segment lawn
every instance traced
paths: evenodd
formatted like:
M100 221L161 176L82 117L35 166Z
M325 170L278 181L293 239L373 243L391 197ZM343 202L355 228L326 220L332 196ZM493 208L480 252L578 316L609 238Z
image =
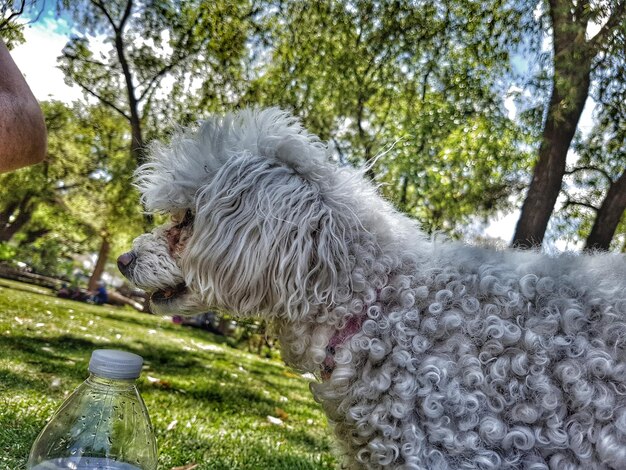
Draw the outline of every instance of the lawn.
M31 444L46 421L67 395L86 378L88 361L92 350L99 348L117 348L140 354L145 360L144 372L139 380L139 388L148 408L155 429L159 450L159 469L168 470L177 467L204 469L335 469L336 461L332 455L332 441L325 417L310 395L308 381L276 360L269 360L232 347L222 338L203 331L173 324L169 319L138 313L131 309L92 305L56 298L46 289L0 279L0 470L23 469Z

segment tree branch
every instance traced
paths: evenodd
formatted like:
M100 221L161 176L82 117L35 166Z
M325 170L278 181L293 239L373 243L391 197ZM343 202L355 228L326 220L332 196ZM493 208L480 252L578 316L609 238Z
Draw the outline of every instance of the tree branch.
M130 16L132 9L132 0L128 0L123 14L119 24L120 25L116 25L114 20L110 14L101 0L91 0L91 3L96 7L104 14L114 30L116 34L123 30L126 22Z
M189 41L193 33L193 29L197 24L199 19L199 15L196 15L195 19L187 29L178 42L174 50L177 51L177 57L173 58L170 63L161 68L149 81L140 95L137 100L139 102L143 100L145 96L149 94L152 87L157 85L161 78L168 72L181 63L193 53L190 50Z
M148 114L152 104L152 100L157 89L158 88L154 87L151 90L144 103L144 114L143 112L144 117ZM142 93L142 100L144 97Z
M579 21L587 8L588 10L589 1L587 0L578 0L574 13L574 21Z
M120 108L112 102L92 90L78 81L75 81L76 84L89 94L93 96L102 102L116 111L129 121L130 117Z
M0 9L0 13L4 13L9 10L12 12L9 16L0 19L0 31L4 28L8 26L14 19L18 17L24 13L27 2L27 0L21 0L19 3L20 7L16 10L14 10L14 7L10 7L11 3L5 1L3 6ZM30 18L29 20L24 23L20 25L20 27L37 22L42 14L45 7L45 2L41 2L41 7L34 18ZM30 0L31 6L32 7L36 6L37 0ZM17 4L17 2L14 2L13 5Z
M174 61L169 64L165 66L154 75L147 84L142 92L137 99L138 102L141 102L150 91L154 87L155 87L163 76L181 62L182 62L182 59L178 61Z
M334 147L337 151L339 157L339 161L342 166L348 165L348 162L346 158L343 150L339 142L336 137L333 137L332 140Z
M588 165L586 166L582 166L574 168L571 170L565 171L564 175L572 175L578 172L583 171L594 171L599 173L606 178L610 185L613 183L613 179L611 177L608 172L603 169L594 166Z
M626 1L622 0L615 8L604 25L596 35L588 41L593 50L603 46L602 45L607 41L609 36L621 21L626 21L624 18L624 14L626 9Z
M16 15L21 15L24 11L26 3L26 0L22 0L20 3L20 6L18 10L13 13Z
M22 0L20 3L20 6L18 10L14 10L11 8L12 13L7 17L2 19L2 21L0 21L0 30L1 30L7 25L15 18L19 16L23 13L25 8L26 0Z
M76 61L94 65L105 68L109 67L108 65L101 62L80 57L75 54L72 54L67 52L63 52L63 56L74 61Z
M126 22L130 16L130 14L132 10L132 0L127 0L126 7L119 25L119 31L123 30Z
M569 196L568 196L564 206L564 208L566 208L570 206L579 206L591 209L595 212L599 212L599 208L589 203L582 201L576 201L569 198Z
M391 110L393 105L392 100L393 102L393 99L389 99L387 103L387 107L385 111L384 112L383 117L378 128L379 129L374 132L374 139L376 140L381 133L384 129Z
M77 187L82 187L84 183L80 182L82 183L77 183L65 185L57 186L53 188L55 192L56 191L60 192L67 191L73 189Z
M101 1L93 0L91 0L91 3L100 10L102 11L102 12L106 17L113 29L115 33L117 33L119 29L118 28L114 21L114 20L106 9L106 8L102 3Z

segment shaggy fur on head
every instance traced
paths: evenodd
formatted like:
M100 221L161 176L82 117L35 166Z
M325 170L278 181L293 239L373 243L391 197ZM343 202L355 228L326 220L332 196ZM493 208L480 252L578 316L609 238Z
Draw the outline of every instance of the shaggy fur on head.
M169 146L153 148L150 162L138 170L137 183L147 210L172 214L173 222L135 240L132 252L119 259L123 272L134 284L151 292L155 312L192 314L214 308L271 319L279 332L284 357L293 367L315 373L321 378L310 387L331 421L343 451L345 468L462 469L626 469L626 260L618 254L549 257L535 252L497 251L426 239L415 222L396 212L357 169L335 166L328 158L326 148L291 116L276 109L244 111L207 121L197 132L177 135Z

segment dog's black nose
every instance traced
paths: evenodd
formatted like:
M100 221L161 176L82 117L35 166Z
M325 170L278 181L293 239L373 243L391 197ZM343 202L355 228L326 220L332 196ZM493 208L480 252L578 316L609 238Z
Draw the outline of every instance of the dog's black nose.
M135 252L127 252L119 256L117 260L117 265L120 272L126 276L129 270L134 262L136 258Z

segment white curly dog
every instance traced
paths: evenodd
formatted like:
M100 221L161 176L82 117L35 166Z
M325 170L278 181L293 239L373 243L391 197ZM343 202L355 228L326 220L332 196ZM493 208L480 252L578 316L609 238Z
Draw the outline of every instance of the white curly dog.
M132 250L117 259L121 270L132 283L150 292L154 312L194 314L212 308L267 318L275 324L286 361L300 370L314 372L320 379L310 387L333 425L344 455L344 468L461 469L626 469L626 261L622 255L589 255L549 257L535 252L499 251L427 239L416 223L393 209L360 170L332 164L325 146L303 129L296 119L277 109L243 111L206 121L197 132L180 133L169 146L152 147L150 161L137 171L137 184L147 211L172 214L172 222L136 239Z

